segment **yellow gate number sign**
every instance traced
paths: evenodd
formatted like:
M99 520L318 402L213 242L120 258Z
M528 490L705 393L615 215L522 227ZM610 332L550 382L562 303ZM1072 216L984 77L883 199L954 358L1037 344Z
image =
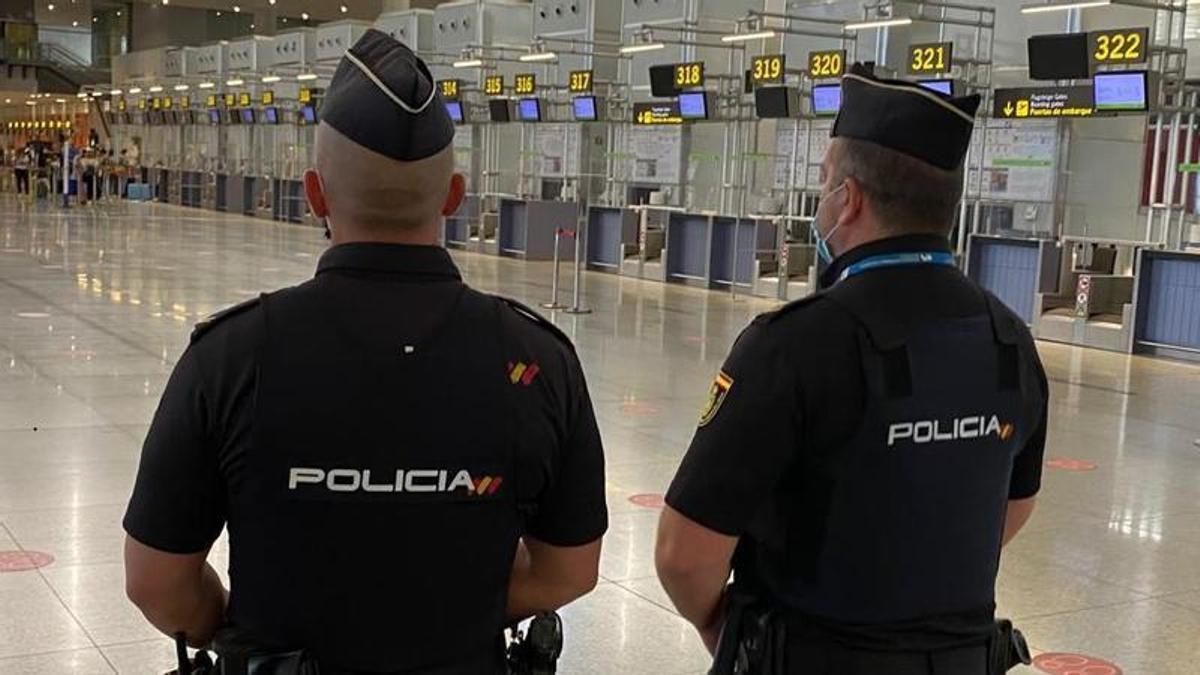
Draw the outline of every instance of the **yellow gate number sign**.
M809 76L813 79L830 79L842 77L845 73L846 50L810 51L809 58Z
M517 74L514 79L514 90L516 94L521 95L533 94L536 90L536 77L533 73Z
M503 76L489 76L485 78L484 89L485 94L489 96L498 96L503 95L504 89L504 80Z
M1149 36L1149 28L1134 28L1091 32L1088 37L1092 65L1125 64L1145 63L1148 59L1147 45Z
M751 78L755 83L777 83L783 81L785 66L785 56L780 54L755 57L752 61Z
M704 64L701 62L680 63L674 66L674 81L676 88L680 89L687 88L698 88L703 86L704 82Z
M953 44L949 42L918 44L910 46L908 73L916 75L921 74L930 74L945 73L951 71L953 52Z
M594 84L594 71L590 70L581 70L579 71L572 71L569 76L568 88L570 93L592 93Z
M448 79L439 81L442 98L453 100L459 98L460 94L460 80L456 79Z

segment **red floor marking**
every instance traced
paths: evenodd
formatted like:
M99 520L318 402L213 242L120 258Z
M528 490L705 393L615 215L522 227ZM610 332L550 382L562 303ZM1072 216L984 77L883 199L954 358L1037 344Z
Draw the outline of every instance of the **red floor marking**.
M630 497L629 501L636 505L648 508L662 508L665 504L663 495L654 493L637 494Z
M1055 458L1047 461L1046 466L1053 469L1076 472L1082 472L1096 470L1097 464L1087 461L1068 458Z
M623 403L620 408L621 412L630 416L655 416L660 414L661 410L659 407L645 403Z
M47 566L54 561L54 557L47 553L35 551L0 551L0 573L32 570Z
M1098 658L1078 654L1060 653L1047 653L1037 656L1033 661L1034 667L1043 672L1053 675L1122 675L1123 671L1116 665Z

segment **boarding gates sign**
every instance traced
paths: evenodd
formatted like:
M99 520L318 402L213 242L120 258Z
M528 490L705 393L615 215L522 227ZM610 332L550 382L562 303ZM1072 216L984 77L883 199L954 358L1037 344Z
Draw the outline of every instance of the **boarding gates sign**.
M999 119L1041 119L1071 117L1092 117L1095 113L1095 97L1092 85L1082 86L1062 86L1009 88L996 89L994 93L993 117Z

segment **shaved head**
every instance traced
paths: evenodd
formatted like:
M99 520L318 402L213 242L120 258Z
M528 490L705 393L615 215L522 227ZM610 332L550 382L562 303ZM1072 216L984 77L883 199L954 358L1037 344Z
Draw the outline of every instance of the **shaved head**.
M349 139L328 124L323 123L317 128L315 169L319 177L319 186L309 187L312 202L312 187L319 187L322 207L335 232L349 227L363 234L391 235L438 227L449 203L454 201L455 166L453 147L449 147L428 158L412 162L401 162L370 150Z

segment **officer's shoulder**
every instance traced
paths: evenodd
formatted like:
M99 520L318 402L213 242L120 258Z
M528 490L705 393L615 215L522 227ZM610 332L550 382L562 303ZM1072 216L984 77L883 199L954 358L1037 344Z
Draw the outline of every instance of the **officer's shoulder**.
M513 299L498 295L489 295L493 300L500 304L501 310L505 315L517 319L514 323L521 330L527 332L527 334L546 335L553 338L559 344L574 352L574 345L566 334L548 319L533 309Z
M774 310L759 315L751 324L770 332L806 327L815 323L819 324L839 315L850 317L838 304L830 300L826 292L818 292L790 302Z
M232 329L236 324L252 319L253 315L261 310L263 296L261 295L213 313L195 325L190 340L191 344L195 345L205 338L222 330Z

